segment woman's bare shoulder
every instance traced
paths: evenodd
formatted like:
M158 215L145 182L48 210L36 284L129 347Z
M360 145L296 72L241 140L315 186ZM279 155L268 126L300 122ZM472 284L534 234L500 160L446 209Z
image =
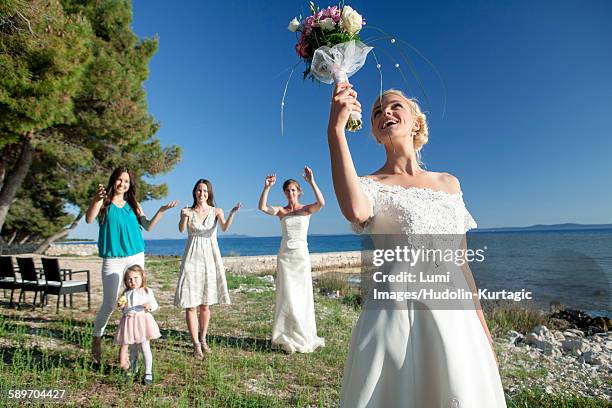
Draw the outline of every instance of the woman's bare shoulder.
M452 194L459 193L461 192L461 188L459 180L453 175L447 172L431 172L437 180L439 187L438 189L445 191Z

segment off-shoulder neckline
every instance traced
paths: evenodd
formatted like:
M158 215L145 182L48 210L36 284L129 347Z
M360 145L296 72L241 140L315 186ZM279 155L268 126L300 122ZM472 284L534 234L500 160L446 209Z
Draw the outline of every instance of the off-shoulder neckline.
M427 187L411 186L407 187L399 185L395 185L385 184L381 182L370 177L363 176L358 177L363 180L368 180L371 182L387 188L396 188L401 190L410 191L426 191L431 193L445 196L456 197L460 197L464 194L461 191L456 193L450 193L443 190L435 190L431 188Z

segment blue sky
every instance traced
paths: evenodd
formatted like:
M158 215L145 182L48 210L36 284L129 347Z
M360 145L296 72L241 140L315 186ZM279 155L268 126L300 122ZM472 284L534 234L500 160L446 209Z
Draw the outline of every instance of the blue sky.
M415 47L432 62L440 76L407 46L403 46L423 81L429 104L411 77L406 84L394 65L397 61L407 74L400 51L382 39L373 43L382 66L384 88L400 88L417 97L428 114L430 138L422 153L429 170L450 172L460 178L466 204L480 227L519 226L568 222L612 223L612 165L612 2L608 1L468 1L396 2L380 0L348 3L366 17L366 27L378 27ZM285 28L293 17L308 10L307 2L293 1L189 1L135 0L133 29L141 37L159 36L159 48L150 65L150 76L145 85L150 111L162 126L157 136L164 145L177 144L183 148L182 162L171 172L155 179L169 184L169 198L190 204L192 184L201 177L212 180L218 206L228 211L238 200L244 204L230 232L259 236L279 235L279 221L255 210L266 173L277 172L279 181L270 194L270 204L285 205L280 185L285 178L300 178L304 164L311 166L328 204L312 219L310 233L329 234L349 232L346 221L342 218L333 191L326 134L331 86L302 81L300 63L289 85L285 109L285 136L280 135L280 102L289 70L299 59L294 51L295 35ZM348 136L358 174L368 174L383 165L384 151L370 138L368 111L363 131ZM365 67L351 78L363 105L369 107L380 87L374 59L369 56ZM170 210L155 231L145 234L146 239L182 237L177 228L179 209ZM97 226L82 223L71 237L97 237ZM143 202L145 211L151 216L162 202ZM362 39L379 37L373 28L363 30ZM303 202L311 202L315 196L307 189Z

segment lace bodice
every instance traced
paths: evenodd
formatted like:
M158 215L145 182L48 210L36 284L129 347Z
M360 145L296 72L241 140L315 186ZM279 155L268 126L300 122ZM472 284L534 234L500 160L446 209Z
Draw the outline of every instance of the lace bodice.
M282 234L282 239L281 246L292 249L307 246L307 235L309 224L310 215L288 215L281 218Z
M463 234L470 229L476 228L476 223L466 208L463 200L462 193L451 193L418 187L405 187L394 185L386 185L367 177L360 177L359 182L362 190L370 202L371 206L371 218L362 225L352 223L352 229L357 233L366 232L372 234Z
M216 222L215 207L211 207L209 211L205 217L201 217L196 211L192 210L191 213L188 225L188 236L196 236L211 237L216 234L216 228L217 224Z

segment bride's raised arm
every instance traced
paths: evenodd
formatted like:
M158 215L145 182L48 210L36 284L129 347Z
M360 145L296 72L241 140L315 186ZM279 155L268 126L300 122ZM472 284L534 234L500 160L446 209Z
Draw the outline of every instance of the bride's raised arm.
M335 88L331 108L328 129L328 139L334 189L342 213L349 222L364 223L371 215L371 207L366 196L361 189L345 135L345 127L351 111L361 112L361 106L357 99L357 92L352 89L352 85L345 83L338 83Z
M310 214L317 212L325 205L325 200L322 193L319 188L315 181L314 175L312 169L305 165L303 177L312 188L315 195L316 201L315 203L307 205L307 212Z
M267 200L269 191L271 187L275 184L276 180L276 174L271 174L266 176L265 184L259 200L258 209L269 215L277 215L280 210L280 207L278 207L267 205Z

